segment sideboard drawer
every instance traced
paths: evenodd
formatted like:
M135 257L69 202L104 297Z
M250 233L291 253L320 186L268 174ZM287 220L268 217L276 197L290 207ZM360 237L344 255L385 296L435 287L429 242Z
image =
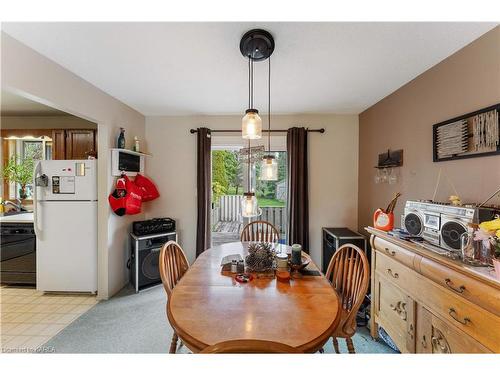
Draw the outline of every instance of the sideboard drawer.
M384 277L388 279L402 289L409 293L418 288L418 277L416 276L416 272L395 260L389 256L383 255L386 254L377 250L375 260L375 269Z
M475 305L460 297L456 296L437 285L427 280L425 290L425 304L430 306L431 310L438 315L444 320L451 323L456 327L483 344L491 350L496 352L500 352L500 317L497 316Z
M415 254L394 244L390 242L375 236L373 243L374 247L382 253L392 258L413 269L414 265Z
M439 264L432 260L423 258L420 264L420 270L421 274L436 282L457 295L466 299L480 306L494 314L500 317L500 290L496 289L485 284L477 281L472 278L455 271L449 268Z

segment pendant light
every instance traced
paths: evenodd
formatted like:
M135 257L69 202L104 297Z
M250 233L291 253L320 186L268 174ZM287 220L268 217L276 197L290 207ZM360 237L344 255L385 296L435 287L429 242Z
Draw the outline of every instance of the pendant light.
M245 33L241 39L240 44L240 51L244 57L248 59L249 81L249 94L248 107L242 120L242 139L260 139L262 136L262 119L260 118L258 110L254 108L254 62L264 60L270 57L274 50L274 40L271 34L264 30L258 29L254 29Z
M262 136L262 121L258 113L258 110L253 108L253 84L254 80L253 75L253 67L254 65L253 60L249 55L248 59L249 71L249 101L248 108L245 112L245 115L242 120L242 139L260 139Z
M258 206L257 197L256 199L255 193L251 191L251 144L249 139L248 144L248 162L247 169L248 167L247 186L247 192L244 193L241 203L242 217L249 218L256 217L261 215L262 211Z
M263 157L261 164L260 175L260 179L263 181L278 181L278 167L277 162L275 158L271 153L271 144L270 140L271 132L271 86L270 82L271 80L271 60L269 56L268 63L268 154Z

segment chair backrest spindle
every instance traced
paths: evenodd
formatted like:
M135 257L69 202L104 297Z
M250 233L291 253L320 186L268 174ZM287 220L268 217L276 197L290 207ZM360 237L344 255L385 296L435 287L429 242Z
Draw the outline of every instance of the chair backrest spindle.
M189 263L181 247L174 241L170 241L164 244L160 252L159 259L159 265L160 275L165 291L169 297L173 289L188 269L189 267Z
M266 221L254 221L246 225L243 229L240 238L242 242L262 242L279 243L279 233L277 229L270 223Z
M360 306L363 301L368 288L369 280L369 267L368 260L364 252L359 248L351 244L347 244L340 247L333 256L330 262L326 273L326 277L331 283L333 287L337 292L341 300L341 306L347 313L346 318L343 323L345 328L353 327L355 323L356 314Z

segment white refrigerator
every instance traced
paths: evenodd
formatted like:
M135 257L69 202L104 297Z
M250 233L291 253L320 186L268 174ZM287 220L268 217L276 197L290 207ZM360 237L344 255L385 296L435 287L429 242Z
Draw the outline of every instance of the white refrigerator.
M97 160L47 160L38 162L35 167L33 196L34 218L34 226L36 237L36 284L37 290L45 292L88 292L95 293L97 289Z

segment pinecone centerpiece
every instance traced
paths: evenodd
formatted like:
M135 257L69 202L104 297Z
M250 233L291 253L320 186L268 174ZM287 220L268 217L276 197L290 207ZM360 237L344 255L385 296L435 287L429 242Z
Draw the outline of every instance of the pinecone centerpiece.
M247 267L250 272L263 272L268 271L273 269L274 259L275 255L273 249L272 243L255 242L248 245L248 249L249 255L246 256L245 261Z

